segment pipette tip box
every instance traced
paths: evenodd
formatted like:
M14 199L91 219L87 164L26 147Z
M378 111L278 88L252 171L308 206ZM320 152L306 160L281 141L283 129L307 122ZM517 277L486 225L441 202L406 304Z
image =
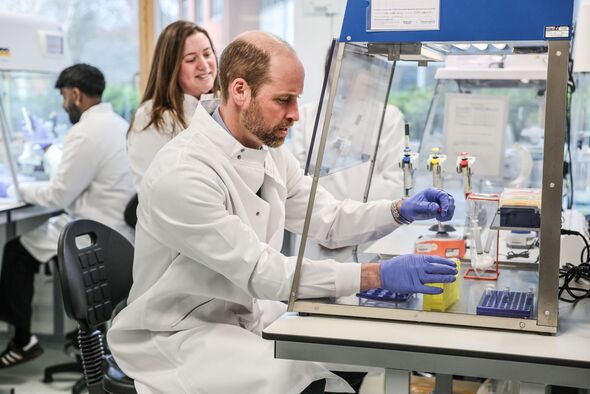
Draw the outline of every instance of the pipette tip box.
M505 290L500 290L486 289L477 307L476 314L480 315L506 317L523 318L527 319L532 318L534 296L533 292L520 292Z
M365 298L374 300L396 302L406 302L409 298L411 294L403 293L397 293L387 290L379 288L375 288L362 291L356 294L359 298Z

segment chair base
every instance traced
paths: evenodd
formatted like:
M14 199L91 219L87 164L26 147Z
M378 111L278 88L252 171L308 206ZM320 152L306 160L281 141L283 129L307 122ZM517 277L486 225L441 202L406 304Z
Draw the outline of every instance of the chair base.
M42 381L44 383L50 383L54 381L54 375L60 373L83 373L82 365L74 361L69 363L65 363L52 366L45 368L44 373L44 377Z

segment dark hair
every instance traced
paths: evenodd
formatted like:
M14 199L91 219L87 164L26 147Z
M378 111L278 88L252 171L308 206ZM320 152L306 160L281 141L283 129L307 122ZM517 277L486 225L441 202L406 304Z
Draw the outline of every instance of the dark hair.
M174 123L185 128L188 120L184 118L184 112L183 105L184 95L181 89L178 78L182 61L183 49L187 38L197 33L202 33L207 37L214 55L216 55L211 38L206 30L192 22L186 21L177 21L167 26L161 33L156 44L146 88L141 103L153 100L150 120L144 129L154 124L158 130L162 125L164 113L169 111ZM219 90L219 81L217 75L213 85L212 92L216 94Z
M75 64L63 70L60 74L55 84L55 88L59 89L66 88L77 88L86 95L90 97L96 97L100 98L105 88L105 81L103 73L97 68L87 64Z

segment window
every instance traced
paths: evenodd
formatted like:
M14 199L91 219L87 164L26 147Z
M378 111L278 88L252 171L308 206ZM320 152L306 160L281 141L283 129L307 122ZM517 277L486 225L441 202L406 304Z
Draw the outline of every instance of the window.
M2 11L44 16L60 22L65 32L65 41L63 45L68 45L73 63L87 63L97 67L104 73L107 85L102 100L111 102L115 111L128 120L139 102L139 91L136 79L139 66L139 50L137 37L138 27L138 0L125 0L110 2L66 2L51 0L38 3L19 0L2 0ZM60 43L55 41L48 42L57 50ZM59 105L55 111L61 113Z
M195 22L201 25L204 21L204 0L195 0Z
M193 15L191 15L190 2L189 0L181 0L181 18L185 20L191 20L193 19Z
M213 18L218 18L223 16L224 6L224 0L211 0L210 7L211 5L210 12L210 17Z

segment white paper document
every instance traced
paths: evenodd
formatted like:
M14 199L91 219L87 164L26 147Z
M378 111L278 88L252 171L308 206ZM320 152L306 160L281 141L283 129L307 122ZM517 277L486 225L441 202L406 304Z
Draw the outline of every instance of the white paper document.
M477 158L474 171L478 176L501 177L503 173L504 151L504 143L508 117L509 101L507 96L499 96L453 93L448 93L445 97L445 116L443 130L446 154L452 156L465 151ZM448 161L452 165L455 161Z
M439 30L440 26L440 0L371 0L371 6L370 19L371 25L370 30L380 30L384 31L399 30Z

